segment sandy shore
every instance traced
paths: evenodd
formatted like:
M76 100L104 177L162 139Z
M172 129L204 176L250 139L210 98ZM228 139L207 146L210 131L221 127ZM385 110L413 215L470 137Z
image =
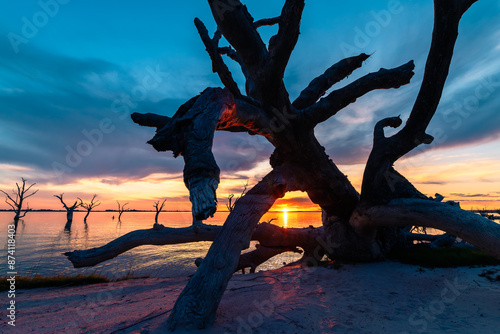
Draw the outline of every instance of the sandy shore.
M343 265L339 270L322 268L287 268L247 275L235 275L230 283L219 308L215 325L202 333L421 333L500 333L500 282L491 282L486 278L477 276L485 269L500 270L500 266L480 268L422 269L418 267L391 262ZM18 291L16 298L16 327L7 326L4 307L1 333L163 333L162 325L168 316L176 298L186 283L187 278L165 279L151 278L79 287L51 288Z

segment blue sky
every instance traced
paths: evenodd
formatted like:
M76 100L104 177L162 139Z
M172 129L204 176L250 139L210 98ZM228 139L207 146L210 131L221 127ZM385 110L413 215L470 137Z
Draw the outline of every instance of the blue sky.
M179 105L208 86L221 86L218 77L211 73L210 62L193 24L194 17L200 17L211 33L216 29L206 1L59 1L2 1L0 15L0 166L0 187L5 188L24 175L48 189L64 191L64 186L76 189L75 185L85 179L104 193L108 187L131 181L142 182L153 176L167 183L179 177L183 166L182 159L173 159L169 153L158 153L144 143L153 136L153 130L134 125L128 117L129 112L151 112L172 115ZM359 177L370 150L373 125L381 118L400 114L407 117L418 91L432 32L432 1L306 1L300 38L285 75L285 82L292 98L296 97L308 82L338 60L362 52L373 54L363 67L342 83L339 87L369 72L401 65L411 59L416 62L415 75L410 84L399 89L370 93L316 129L316 134L334 161ZM500 3L495 0L481 0L464 15L449 77L440 107L429 128L429 133L439 135L432 149L442 156L461 148L472 147L485 156L499 156L500 111ZM218 133L213 146L224 179L237 180L251 179L251 183L264 174L272 147L262 139L241 134ZM278 16L283 1L248 1L247 6L255 19ZM276 27L265 27L260 30L265 42L276 32ZM239 84L243 87L243 78L234 64L226 60ZM80 160L66 161L69 152L79 150L85 153ZM236 191L240 183L228 183L223 190ZM176 188L175 197L186 199L187 194ZM90 147L80 144L93 138L94 142ZM455 193L468 193L457 185ZM470 155L464 161L476 161Z

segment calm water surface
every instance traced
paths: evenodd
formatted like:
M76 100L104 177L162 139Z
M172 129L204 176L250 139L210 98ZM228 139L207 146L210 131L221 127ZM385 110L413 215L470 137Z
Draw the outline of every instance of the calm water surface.
M16 238L16 269L19 275L28 276L38 274L50 276L59 274L64 275L88 274L93 273L103 274L111 278L131 273L137 276L147 275L153 277L176 277L189 275L195 272L194 260L198 257L204 257L212 242L201 242L175 245L138 247L94 267L75 269L62 253L73 250L99 247L133 230L152 228L155 212L125 212L122 216L122 222L118 224L116 212L91 212L86 224L83 223L84 212L75 212L71 230L65 231L66 212L30 212L19 223ZM260 221L266 221L272 218L276 218L272 223L281 226L296 227L321 226L321 212L272 212L266 214ZM0 212L0 230L2 253L0 260L1 276L7 275L7 225L13 224L13 212ZM191 212L162 212L159 217L159 222L168 227L186 227L191 225ZM272 259L258 268L263 270L281 267L283 262L290 263L301 256L293 253L286 253ZM227 212L217 212L214 217L205 222L209 224L222 225L228 214Z

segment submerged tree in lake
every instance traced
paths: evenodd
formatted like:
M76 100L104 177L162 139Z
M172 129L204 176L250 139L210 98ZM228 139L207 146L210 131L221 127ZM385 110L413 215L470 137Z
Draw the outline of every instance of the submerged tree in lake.
M16 189L12 190L11 195L3 190L0 190L6 197L5 202L11 207L15 214L14 219L14 223L16 230L19 220L19 219L23 218L31 210L29 207L29 203L26 203L26 207L27 208L23 209L24 201L28 198L34 195L38 192L38 189L30 192L31 188L37 183L34 183L28 186L26 184L26 180L22 177L22 183L20 186L16 181Z
M166 200L165 198L161 203L161 205L159 200L154 202L153 208L154 207L156 212L155 217L155 225L158 225L158 219L160 212L163 210Z
M59 195L54 195L54 197L58 198L63 205L67 212L66 214L67 220L66 224L65 229L69 229L71 228L71 224L73 220L73 216L74 210L78 208L81 204L76 199L73 205L69 206L64 202L63 197L64 193L63 193Z
M275 148L269 160L273 170L236 202L223 226L199 225L181 229L168 228L144 230L132 232L102 247L65 253L76 267L95 265L139 245L150 244L167 244L208 240L215 240L198 269L178 298L167 322L171 329L182 326L202 328L214 321L217 308L232 274L239 268L247 254L253 253L255 261L279 252L263 252L270 249L289 250L298 246L304 250L304 259L319 260L325 254L332 260L369 261L381 259L393 248L406 246L412 242L411 226L427 226L447 231L500 259L500 226L480 216L424 195L392 167L396 161L420 145L432 143L433 137L425 132L437 108L448 73L461 17L475 0L434 0L434 31L420 90L405 126L392 136L385 136L385 127L399 128L403 122L399 116L382 119L374 126L373 147L366 165L360 195L328 156L314 134L314 128L372 90L397 88L410 82L414 67L413 60L393 69L383 69L363 76L342 88L330 90L332 86L360 67L369 56L362 54L341 60L312 81L295 100L291 101L283 80L288 61L298 39L304 0L286 0L279 17L255 21L239 0L208 0L218 30L211 39L202 21L195 19L195 24L212 62L212 70L218 74L225 88L208 88L182 105L172 117L133 113L132 118L137 124L156 128L156 135L148 142L158 151L172 151L175 157L182 155L185 161L184 182L189 191L194 219L204 220L213 215L217 206L216 193L220 172L211 150L214 131L244 132L265 137ZM318 228L286 229L259 221L277 199L283 197L286 192L300 190L323 210L323 226ZM240 91L221 55L225 55L239 64L245 78L245 94ZM262 25L278 25L278 30L266 46L258 30ZM260 247L252 252L241 255L242 250L248 248L251 239L260 241ZM218 46L223 35L230 46Z
M87 212L84 218L84 221L86 224L87 218L92 210L93 209L101 204L102 203L97 200L96 199L97 195L95 194L94 193L93 197L89 203L83 202L81 198L77 198L80 202L80 206L84 208Z
M126 211L125 206L129 203L124 203L122 206L119 201L117 201L118 207L118 214L119 212L118 218L118 222L121 222L121 217L123 213L124 212Z

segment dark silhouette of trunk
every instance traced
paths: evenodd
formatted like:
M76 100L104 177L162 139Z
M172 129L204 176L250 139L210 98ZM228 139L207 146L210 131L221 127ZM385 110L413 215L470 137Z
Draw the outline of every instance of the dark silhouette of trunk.
M188 327L203 328L214 321L217 308L232 274L245 266L255 269L255 265L277 253L276 249L293 250L300 246L304 251L304 259L321 259L324 253L333 260L371 261L383 258L391 249L408 246L415 237L410 232L412 226L428 226L447 231L500 259L500 226L480 216L424 196L405 178L392 167L395 161L421 144L430 144L433 139L425 131L437 108L448 72L458 31L459 20L475 0L435 0L435 19L431 45L420 90L405 126L393 136L385 138L384 127L399 127L403 122L398 116L381 120L375 125L373 148L364 172L361 194L356 191L347 178L328 156L314 134L314 128L372 90L397 88L411 81L414 65L412 60L398 67L367 74L341 88L331 90L332 86L360 68L369 56L364 54L340 60L311 82L295 101L291 101L283 81L286 66L298 39L304 0L286 0L279 17L255 21L239 0L208 0L218 29L212 38L200 19L195 19L195 25L211 59L213 72L218 74L224 88L208 88L182 105L172 117L150 114L132 113L132 120L140 125L156 128L156 134L149 142L157 151L172 151L175 157L182 155L185 161L184 182L189 191L194 220L205 220L216 211L216 193L220 172L211 150L215 131L245 132L265 137L275 148L269 160L273 170L235 203L222 228L199 224L183 229L170 229L157 224L152 229L132 232L99 248L65 253L75 266L91 266L143 244L166 244L208 240L214 240L205 258L178 298L166 324L167 328ZM319 228L297 229L282 229L259 223L261 218L286 191L304 191L323 211L323 226ZM245 93L240 91L221 55L226 55L240 65L245 79ZM261 26L278 24L278 32L265 44L258 31ZM247 249L252 239L260 241L260 248L241 256L242 250ZM222 35L231 46L219 47Z
M74 204L71 206L67 206L63 199L63 197L64 193L63 193L59 195L54 195L54 197L58 198L63 205L67 212L66 213L67 220L65 226L65 230L70 230L72 225L73 217L74 210L78 208L81 204L82 203L78 203L78 200L75 200Z
M97 195L95 194L94 193L93 197L89 203L84 202L79 198L77 199L81 202L80 203L79 205L84 208L87 212L84 218L84 222L86 223L89 215L92 210L93 209L101 204L98 200L96 200Z
M30 190L36 183L31 184L27 188L26 181L23 177L21 186L16 182L16 188L12 192L13 197L8 193L2 190L0 190L6 197L5 202L11 207L15 214L14 219L14 223L16 231L17 229L18 223L20 219L24 217L30 210L28 202L26 205L26 209L23 209L24 201L28 198L36 194L39 190L32 191L30 194Z
M124 203L122 206L119 201L117 201L118 207L118 211L119 213L118 218L118 222L121 222L121 217L124 211L126 211L125 208L125 206L129 203Z
M166 199L164 199L161 204L159 200L155 202L154 203L153 207L154 207L156 212L155 217L155 226L158 225L158 218L160 213L163 209L166 201Z

